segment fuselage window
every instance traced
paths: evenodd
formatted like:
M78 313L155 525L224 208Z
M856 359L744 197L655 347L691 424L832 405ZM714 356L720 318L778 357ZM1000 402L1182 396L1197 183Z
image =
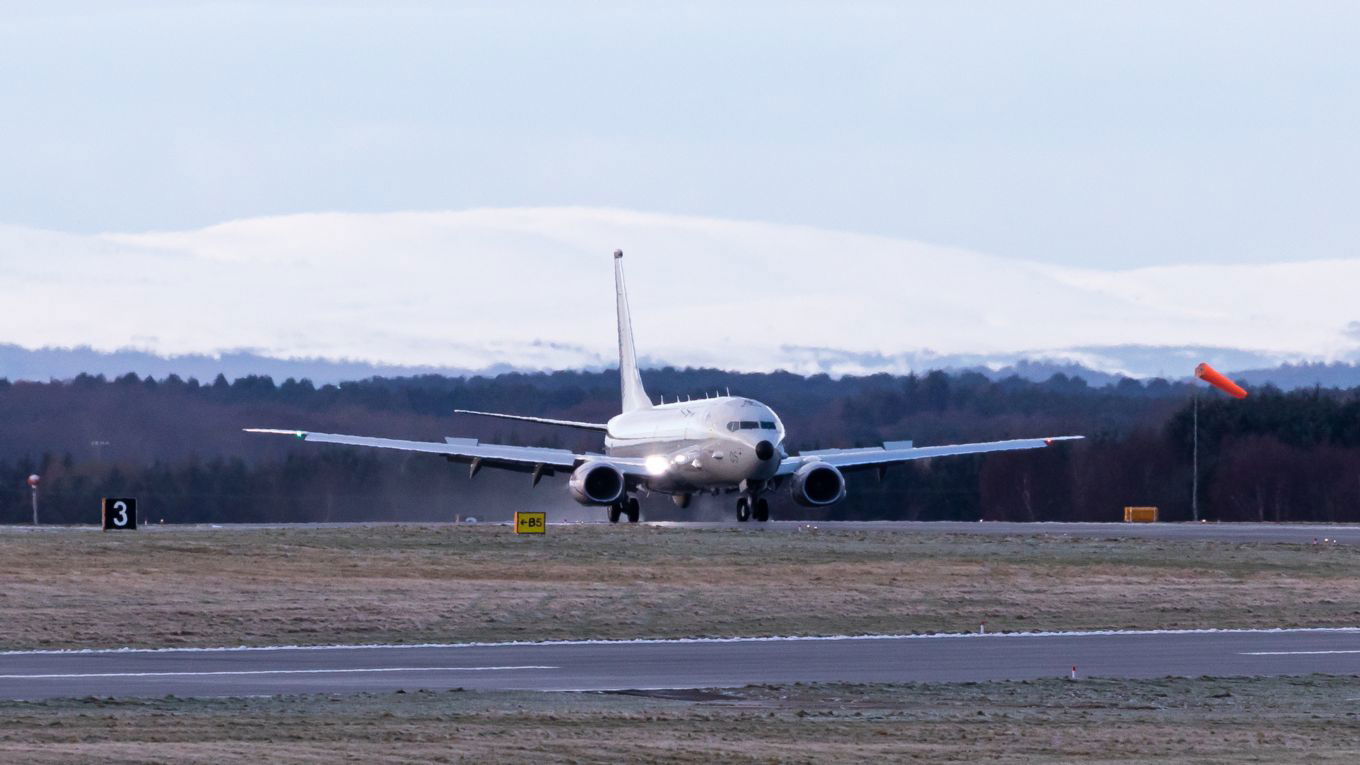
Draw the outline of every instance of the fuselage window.
M760 424L762 429L775 430L776 428L775 424L771 421L762 421Z
M727 429L734 432L739 429L740 423L736 421L732 421L727 424Z
M757 421L741 421L740 426L742 430L751 429L759 429L760 425Z

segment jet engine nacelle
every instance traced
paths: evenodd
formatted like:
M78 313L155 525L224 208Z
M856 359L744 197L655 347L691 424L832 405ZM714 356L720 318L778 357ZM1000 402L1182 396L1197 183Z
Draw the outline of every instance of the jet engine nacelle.
M810 462L799 468L793 475L790 488L793 499L799 504L805 507L825 506L841 501L846 495L846 484L842 473L835 467L824 462Z
M573 472L569 481L569 489L574 500L583 505L610 505L616 502L623 496L625 488L625 479L623 473L616 467L606 462L587 462L579 467Z

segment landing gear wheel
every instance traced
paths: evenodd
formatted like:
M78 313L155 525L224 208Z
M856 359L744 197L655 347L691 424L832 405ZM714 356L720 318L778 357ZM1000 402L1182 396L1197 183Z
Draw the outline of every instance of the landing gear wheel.
M640 501L636 498L628 498L625 512L629 523L637 523L640 518Z
M752 514L755 521L762 522L767 522L769 519L769 504L767 499L763 498L758 498L754 500L754 506Z
M622 514L623 509L620 504L614 504L609 507L608 515L610 523L618 523Z
M737 500L737 522L749 522L751 515L751 507L750 502L745 496Z

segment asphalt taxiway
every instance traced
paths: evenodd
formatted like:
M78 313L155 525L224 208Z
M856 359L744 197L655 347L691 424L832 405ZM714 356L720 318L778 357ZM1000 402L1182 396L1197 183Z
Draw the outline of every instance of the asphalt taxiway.
M940 521L921 522L903 521L826 522L804 521L786 521L766 523L763 527L778 531L814 529L880 531L915 534L952 534L1006 536L1040 535L1079 538L1101 538L1230 542L1235 543L1360 544L1360 525L1349 524L1197 523L1152 523L978 522ZM751 523L662 523L653 524L664 527L719 528L731 526L762 526Z
M954 682L1070 676L1074 666L1078 677L1250 676L1318 673L1360 675L1360 629L1303 629L1274 631L1125 632L808 638L778 638L398 646L18 652L0 653L0 698L216 696L373 692L451 688L546 691L732 687L760 683L827 682L882 683L921 681Z

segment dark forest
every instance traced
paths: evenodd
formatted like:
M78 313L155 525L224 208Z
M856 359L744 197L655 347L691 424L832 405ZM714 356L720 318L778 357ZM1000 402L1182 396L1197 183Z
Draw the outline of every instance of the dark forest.
M389 454L244 434L242 427L278 427L432 440L454 435L503 442L600 451L598 437L577 431L451 415L455 407L603 422L617 411L617 373L560 372L463 378L429 376L368 380L318 387L306 381L245 377L200 383L192 379L88 376L45 383L0 381L0 523L30 522L28 474L41 474L40 511L43 523L96 523L100 496L137 496L145 523L448 520L460 515L502 520L518 509L548 509L555 519L600 519L605 511L571 503L560 475L532 487L526 476L485 471L469 481L466 468L426 455ZM849 475L849 499L829 509L808 510L780 494L771 502L776 519L854 519L1081 521L1119 521L1125 505L1156 505L1166 520L1190 519L1193 401L1199 399L1201 517L1217 521L1360 521L1360 388L1281 391L1265 385L1240 402L1193 384L1125 379L1099 388L1060 374L1040 383L1015 378L993 381L977 373L832 378L665 368L644 373L650 394L670 400L729 391L770 403L787 424L789 450L876 445L886 440L913 439L917 445L1082 433L1087 440L1033 452L936 459L894 468L881 480L873 473ZM728 497L705 497L683 512L663 496L644 498L644 518L728 518Z

